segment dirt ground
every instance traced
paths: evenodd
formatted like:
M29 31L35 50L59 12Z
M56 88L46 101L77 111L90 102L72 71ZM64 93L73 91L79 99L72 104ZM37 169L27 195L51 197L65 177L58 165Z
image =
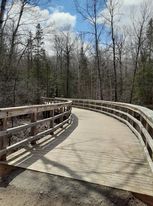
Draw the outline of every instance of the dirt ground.
M124 191L98 185L63 177L42 173L19 168L9 172L9 176L5 176L1 179L0 188L0 206L74 206L120 206L144 206L146 205L134 197L131 193Z

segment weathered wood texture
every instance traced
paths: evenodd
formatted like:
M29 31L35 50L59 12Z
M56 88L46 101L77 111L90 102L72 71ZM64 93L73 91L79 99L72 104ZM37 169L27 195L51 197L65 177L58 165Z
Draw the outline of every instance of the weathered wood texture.
M61 128L55 132L54 137L51 139L49 135L39 140L37 146L28 150L26 149L19 150L8 157L8 164L34 170L57 175L68 177L117 188L153 196L153 176L151 170L144 154L143 149L139 141L132 131L124 124L117 120L111 117L95 112L82 109L73 108L72 112L73 114L72 123L62 132Z
M151 169L153 173L153 111L144 107L125 103L96 100L71 99L72 102L73 100L73 106L90 110L102 113L108 115L109 115L121 121L127 125L135 134L139 139L144 149L144 152L151 168ZM56 98L55 101L63 101L67 99Z
M72 101L66 101L58 103L47 103L40 105L25 106L21 107L4 108L0 109L1 130L0 133L0 160L5 162L8 151L9 152L11 152L21 147L24 147L26 143L31 143L31 145L35 145L36 144L36 140L44 136L49 134L53 134L54 131L68 122L70 118ZM16 134L17 133L23 130L28 129L26 128L31 128L30 136L12 145L8 145L8 135ZM19 116L23 116L25 115L31 115L31 122L21 125L17 126L13 126L13 123L11 128L8 128L8 124L7 126L8 121L12 118L19 118ZM50 128L43 131L39 133L37 131L37 126L46 122L50 122ZM40 119L38 120L37 116L41 113L45 113L46 112L48 116L48 118ZM59 119L58 125L54 126L54 122L56 119ZM56 111L57 115L54 115L54 111ZM68 117L64 121L64 116Z

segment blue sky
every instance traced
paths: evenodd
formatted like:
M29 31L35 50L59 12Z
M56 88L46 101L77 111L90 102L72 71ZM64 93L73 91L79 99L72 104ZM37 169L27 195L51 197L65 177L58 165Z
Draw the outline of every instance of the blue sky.
M54 23L56 29L56 27L60 29L64 28L64 26L69 25L73 28L74 32L90 32L92 31L90 27L88 22L83 19L81 15L77 13L73 0L40 0L39 9L37 8L42 15L43 16L47 19L48 18L47 25L51 27ZM117 20L117 24L115 24L115 25L118 30L118 31L123 32L123 33L127 31L125 28L131 27L131 14L133 15L135 19L139 20L141 8L141 5L144 0L117 0L115 1L119 1L120 9L119 8L120 12L116 7L117 12L122 15L121 16L120 21ZM109 31L109 23L107 22L108 24L105 24L105 28L101 36L101 42L105 44L109 42L110 40L110 36L108 32ZM109 18L108 10L105 10L103 6L103 0L99 0L100 4L99 11L100 13L103 9L104 14ZM89 35L85 37L86 41L91 43L93 39L90 39L94 36L93 35ZM87 1L85 0L77 0L83 4ZM151 3L153 0L150 0ZM45 11L47 8L47 12Z
M57 10L59 12L69 13L71 15L76 17L76 23L74 29L74 31L78 33L85 32L91 32L91 25L84 19L83 18L77 11L75 5L74 0L44 0L43 2L42 4L42 0L39 6L44 9L47 9L51 12L49 13L53 13ZM84 37L88 42L92 41L93 36L91 35L85 35ZM78 2L82 5L80 6L85 6L86 0L78 0ZM108 38L108 36L106 33L102 35L103 39ZM103 5L103 0L101 0L99 1L101 5L100 10L102 9Z
M77 12L73 0L40 0L39 5L35 6L31 6L27 5L27 10L23 14L21 24L22 25L20 29L28 36L30 31L35 36L36 26L39 23L41 23L44 35L45 48L51 56L52 54L53 42L54 34L55 32L64 31L64 29L71 28L71 33L73 37L78 36L74 33L79 32L92 31L90 27L89 28L89 23L84 20ZM138 7L143 0L119 0L124 1L121 12L123 14L120 23L119 28L125 29L124 25L131 26L131 22L129 16L131 8L135 8L134 13L134 17L138 19L140 11L139 7ZM15 23L20 7L20 1L14 1L17 2L13 6L10 13L10 22L13 18ZM106 25L105 32L103 31L102 36L101 34L101 39L103 43L110 41L110 37L106 31L108 31L109 25ZM85 36L85 41L91 45L93 41L92 41L91 37L95 37L93 35ZM83 4L87 1L85 0L78 0ZM99 11L101 12L103 5L101 5ZM103 0L99 0L99 2L103 2ZM151 0L150 1L153 3L153 1ZM149 3L149 7L151 7L150 5Z
M74 29L79 32L82 31L86 31L88 30L88 26L86 22L83 19L77 12L75 7L74 2L73 0L44 0L43 3L40 3L40 7L45 9L49 9L51 7L53 10L54 12L54 8L56 11L56 9L60 11L69 13L74 16L76 16L76 25Z

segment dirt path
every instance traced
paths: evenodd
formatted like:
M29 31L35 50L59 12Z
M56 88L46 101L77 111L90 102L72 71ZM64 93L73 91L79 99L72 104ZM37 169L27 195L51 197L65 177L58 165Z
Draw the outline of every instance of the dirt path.
M53 175L21 169L16 169L7 177L3 178L0 184L0 206L61 206L94 206L146 206L142 202L133 197L131 193L120 190L88 183L87 182L79 181L68 178Z

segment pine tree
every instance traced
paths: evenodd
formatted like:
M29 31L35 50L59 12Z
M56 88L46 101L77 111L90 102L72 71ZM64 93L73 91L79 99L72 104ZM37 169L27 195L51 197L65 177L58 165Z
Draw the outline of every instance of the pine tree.
M34 72L36 80L36 102L39 103L40 103L41 91L41 83L40 85L41 77L42 62L42 58L44 54L43 44L44 46L43 38L44 40L43 35L43 31L40 24L39 23L36 27L36 34L34 40L35 40L34 43L34 64L35 72Z

